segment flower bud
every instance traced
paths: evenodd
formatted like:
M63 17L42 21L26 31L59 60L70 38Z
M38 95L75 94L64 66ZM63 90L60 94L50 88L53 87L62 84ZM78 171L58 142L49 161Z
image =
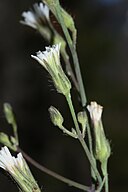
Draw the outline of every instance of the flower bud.
M6 119L9 124L14 124L12 123L16 121L15 120L12 109L11 105L8 103L4 103L4 112Z
M12 145L14 144L10 142L12 141L10 141L8 135L2 132L0 132L0 143L7 146L15 151L16 151L16 149L15 145Z
M77 114L78 122L83 125L86 125L87 120L86 113L85 111L82 111Z
M100 161L101 163L105 162L109 158L111 151L109 142L106 138L103 127L101 119L102 111L103 111L103 107L99 105L95 102L91 102L91 105L88 105L87 108L90 114L91 119L94 127L95 145L95 153L96 159Z
M59 126L57 127L61 128L64 120L63 119L62 115L60 113L55 107L51 106L49 109L49 111L52 123L56 126Z
M84 111L82 111L78 113L77 116L78 122L81 124L82 128L82 133L84 139L86 131L87 119L86 112Z

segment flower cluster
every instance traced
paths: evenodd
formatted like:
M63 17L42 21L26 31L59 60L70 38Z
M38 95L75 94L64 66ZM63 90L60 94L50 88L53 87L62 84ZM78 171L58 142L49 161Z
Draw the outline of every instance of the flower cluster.
M58 92L64 95L70 94L71 84L69 80L65 74L61 66L60 61L60 44L56 44L58 45L54 45L51 47L46 47L46 51L43 52L39 51L37 52L37 56L31 55L32 57L33 58L39 62L48 72L51 76L55 86Z

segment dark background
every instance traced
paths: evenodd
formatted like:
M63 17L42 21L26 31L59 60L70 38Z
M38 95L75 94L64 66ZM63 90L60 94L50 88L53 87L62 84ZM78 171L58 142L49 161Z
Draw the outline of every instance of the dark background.
M10 132L11 128L6 123L2 110L4 102L8 102L13 106L17 121L20 140L20 145L22 149L39 162L49 168L63 175L88 185L90 184L90 180L88 164L83 151L77 141L63 135L60 130L51 124L47 109L52 105L56 106L62 113L65 119L65 123L68 127L72 126L67 105L63 97L56 92L51 85L48 74L36 62L31 59L30 55L39 50L44 50L44 46L47 44L37 32L30 28L19 23L22 12L29 9L35 1L29 0L15 0L11 1L7 0L1 0L0 3L0 131ZM115 192L127 192L128 190L128 107L128 0L75 0L65 1L60 1L66 9L71 13L75 20L78 31L78 42L77 46L83 77L88 99L88 102L95 100L99 103L104 106L103 121L107 136L111 140L112 154L109 163L109 167L110 191ZM79 191L64 184L42 173L30 165L34 175L43 191L50 192ZM6 175L1 170L0 175L0 191L4 192L7 191L19 191ZM76 111L80 110L79 104L76 104ZM77 93L73 90L74 101Z

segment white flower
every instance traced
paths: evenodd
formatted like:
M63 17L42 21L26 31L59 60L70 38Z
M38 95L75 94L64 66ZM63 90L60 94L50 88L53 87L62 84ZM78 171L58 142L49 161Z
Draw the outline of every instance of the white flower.
M46 47L46 50L43 52L39 51L37 52L37 56L31 55L31 57L38 61L44 68L48 71L52 78L55 86L58 92L63 94L65 95L70 92L71 86L70 82L64 72L61 66L60 61L60 44L56 44L58 45L54 45L51 47Z
M51 47L46 47L46 51L40 52L42 51L38 51L37 54L37 56L31 55L31 57L38 61L42 66L43 64L43 67L47 70L48 70L48 66L52 67L53 70L56 70L57 64L59 67L60 63L60 44L56 44L58 45L54 45Z
M91 104L87 106L87 108L90 114L91 120L92 118L93 123L99 122L101 120L102 110L103 112L103 107L99 105L95 102L91 102Z
M45 5L42 3L37 4L37 3L33 5L34 9L33 11L27 11L22 13L22 17L24 18L24 21L21 21L21 23L29 26L35 29L37 29L38 26L42 20L45 21L45 20L49 20L49 8Z
M12 174L15 174L15 170L17 166L18 168L22 169L23 165L23 157L21 153L18 154L16 159L14 156L13 157L7 147L6 146L4 147L0 150L0 167L9 172Z

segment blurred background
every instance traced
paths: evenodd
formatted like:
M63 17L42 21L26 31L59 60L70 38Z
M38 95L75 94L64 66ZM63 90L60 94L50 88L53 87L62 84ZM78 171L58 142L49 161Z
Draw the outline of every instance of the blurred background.
M90 171L88 161L85 156L83 151L77 141L63 135L59 129L51 124L48 112L48 108L52 105L57 107L62 113L65 119L65 123L69 129L72 125L67 105L63 97L55 91L51 82L49 82L49 76L39 64L29 56L39 50L43 50L47 44L37 32L30 28L19 23L22 12L32 7L34 0L12 0L1 0L0 3L0 68L0 130L11 134L11 128L6 122L3 112L3 103L8 102L12 105L17 121L21 148L36 160L47 167L63 175L87 185L90 185ZM111 142L112 154L109 163L110 192L127 192L128 190L128 96L128 0L75 0L65 1L60 1L64 7L74 18L78 31L77 48L84 82L87 94L88 102L96 100L100 104L104 106L103 121L107 136ZM42 188L42 191L51 192L64 192L81 191L74 188L70 187L43 173L30 165L34 175L39 184ZM0 176L0 191L4 192L9 190L11 192L17 192L18 190L14 184L1 169ZM76 91L72 91L74 101L77 101ZM76 106L76 112L81 109L79 103Z

